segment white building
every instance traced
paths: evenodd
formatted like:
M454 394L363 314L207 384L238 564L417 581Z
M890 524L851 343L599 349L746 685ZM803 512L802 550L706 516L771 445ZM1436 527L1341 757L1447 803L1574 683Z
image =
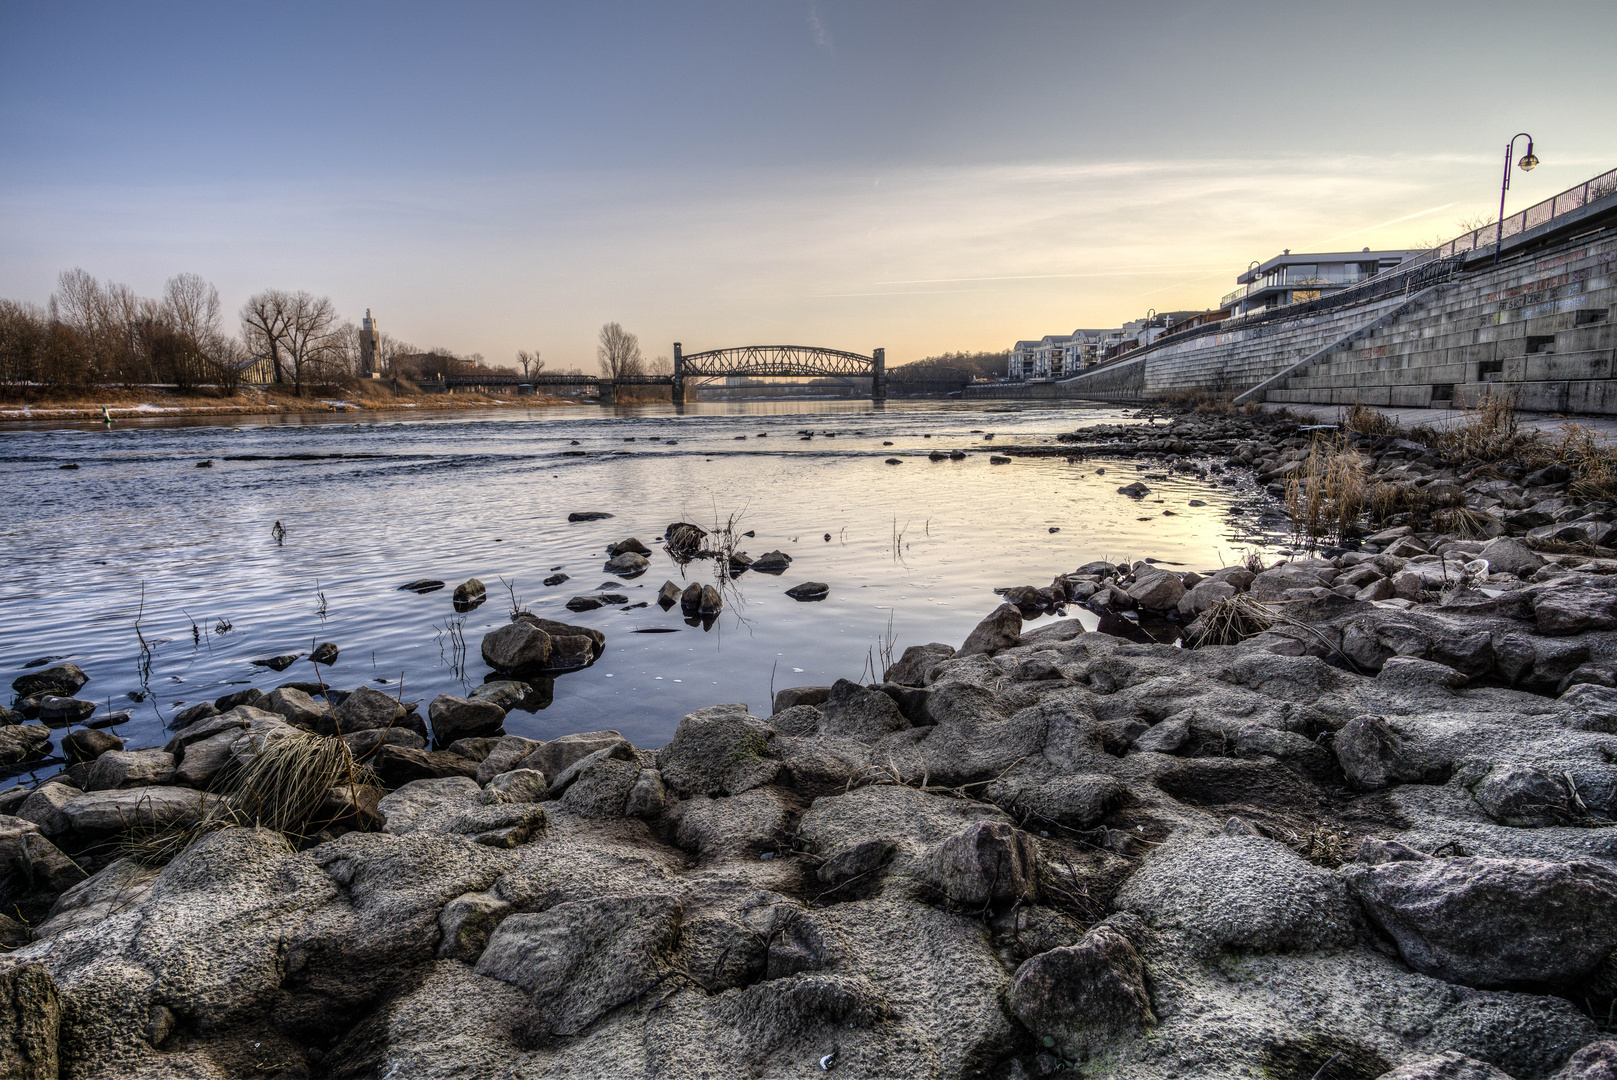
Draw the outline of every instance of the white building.
M1385 271L1423 252L1404 250L1372 251L1367 247L1359 252L1315 253L1294 254L1288 249L1282 254L1251 268L1237 278L1239 288L1221 299L1220 307L1231 309L1232 317L1315 299L1358 283Z
M1108 348L1124 338L1123 330L1078 329L1067 335L1047 335L1041 339L1018 341L1009 354L1008 375L1011 380L1037 380L1065 378L1077 374L1096 363Z

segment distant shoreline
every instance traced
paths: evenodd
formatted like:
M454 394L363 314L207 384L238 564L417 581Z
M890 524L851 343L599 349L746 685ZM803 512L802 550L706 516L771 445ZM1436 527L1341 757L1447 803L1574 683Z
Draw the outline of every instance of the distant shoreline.
M227 397L212 395L182 395L159 390L104 388L99 392L44 399L36 402L0 400L0 426L48 421L101 421L109 414L113 421L214 416L280 416L306 414L425 411L444 412L519 406L526 408L574 404L566 399L547 396L509 396L478 393L446 393L380 394L368 386L359 392L345 391L298 397L277 391L252 388Z

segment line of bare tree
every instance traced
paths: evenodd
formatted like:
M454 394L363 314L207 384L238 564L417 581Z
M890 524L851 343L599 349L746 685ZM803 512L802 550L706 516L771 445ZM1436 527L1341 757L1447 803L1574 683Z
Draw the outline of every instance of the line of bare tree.
M0 299L0 389L38 388L53 391L80 390L99 385L172 384L184 392L208 384L230 395L244 382L277 384L301 396L314 386L344 385L364 376L360 331L352 322L342 320L329 297L269 288L248 298L238 314L239 334L227 331L217 289L197 274L183 273L169 279L160 298L140 298L129 285L100 281L80 268L61 273L56 290L45 306ZM480 354L461 355L442 347L423 349L385 333L380 333L375 365L383 375L411 382L433 381L441 376L515 373L516 367L489 365ZM536 374L545 365L536 350L517 353L525 372Z
M602 376L614 380L646 376L664 376L672 373L672 361L663 355L649 361L643 356L637 335L626 331L618 322L609 322L602 326L598 336L597 357Z

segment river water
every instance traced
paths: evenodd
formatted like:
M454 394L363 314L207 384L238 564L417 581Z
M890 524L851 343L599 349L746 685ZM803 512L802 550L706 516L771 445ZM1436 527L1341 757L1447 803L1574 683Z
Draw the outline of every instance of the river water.
M743 701L767 715L770 689L862 678L883 644L958 643L998 602L994 587L1040 584L1089 560L1150 557L1198 570L1229 563L1278 540L1257 525L1266 500L1248 476L1232 487L1175 474L1138 502L1115 490L1139 477L1135 462L1027 457L992 466L988 452L1003 445L1052 443L1060 431L1129 418L1125 410L1076 406L1019 409L951 403L771 402L688 405L541 407L434 416L223 418L0 429L0 475L11 509L0 523L0 677L7 683L44 658L69 658L93 677L80 696L134 715L116 729L132 748L166 740L165 721L187 705L241 689L317 678L306 658L277 674L251 662L333 641L342 651L326 680L346 690L368 682L424 704L439 693L464 694L488 675L477 643L509 617L511 593L538 614L603 630L607 648L595 666L556 678L550 707L509 716L507 731L536 738L614 727L638 745L661 746L686 712L717 702ZM671 521L711 526L735 517L751 556L780 548L796 560L780 578L747 572L729 584L725 610L710 627L692 626L654 602L664 580L714 582L713 563L678 566L654 541ZM655 551L650 572L629 582L602 572L606 545L633 535ZM570 613L564 603L611 580L639 607ZM473 576L488 584L489 602L462 616L453 611L450 588ZM826 600L800 604L784 592L808 579L830 585ZM398 587L417 578L441 579L450 587L421 596ZM607 511L612 519L569 524L572 511ZM965 460L929 461L929 451L965 449ZM541 584L553 572L572 576L559 587Z

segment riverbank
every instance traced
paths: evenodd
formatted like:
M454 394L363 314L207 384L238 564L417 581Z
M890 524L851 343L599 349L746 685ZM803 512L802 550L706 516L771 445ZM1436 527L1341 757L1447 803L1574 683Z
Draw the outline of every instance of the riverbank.
M1142 511L1157 487L1188 471L1275 488L1296 512L1296 556L1186 571L1147 560L1094 561L1017 589L960 643L898 649L877 680L781 689L764 708L721 704L689 713L660 750L600 730L543 740L501 733L524 697L526 667L600 655L591 631L523 615L480 641L494 674L468 698L440 694L420 715L374 686L324 693L318 680L192 706L162 748L122 749L104 728L67 727L75 761L49 781L0 798L0 842L17 911L0 974L6 1000L31 1002L9 1052L51 1076L423 1075L664 1076L800 1075L1207 1077L1589 1080L1610 1075L1617 966L1617 570L1597 453L1529 470L1542 446L1513 443L1514 465L1485 460L1501 443L1472 436L1434 445L1384 431L1308 432L1289 419L1214 410L1068 435L1058 452L1090 459ZM78 693L81 673L43 668L19 678L18 696ZM1073 616L1029 629L1023 617L1081 604L1116 632L1090 632ZM32 753L63 729L15 722L0 733ZM1337 513L1356 487L1372 520Z
M402 391L396 394L384 385L362 385L356 388L324 387L300 397L288 390L271 387L244 387L232 396L208 392L183 393L163 388L97 388L96 392L61 396L44 394L37 400L0 400L0 424L51 421L103 420L109 414L115 421L145 418L311 414L340 412L413 411L445 412L472 409L546 406L575 403L551 396L525 396L478 393L429 393Z

